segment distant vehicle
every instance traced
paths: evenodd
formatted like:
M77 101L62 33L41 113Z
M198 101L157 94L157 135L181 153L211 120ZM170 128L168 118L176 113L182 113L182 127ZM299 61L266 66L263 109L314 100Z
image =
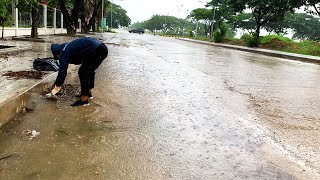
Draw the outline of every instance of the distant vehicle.
M144 29L132 29L134 30L129 30L129 33L133 33L144 34L145 33Z

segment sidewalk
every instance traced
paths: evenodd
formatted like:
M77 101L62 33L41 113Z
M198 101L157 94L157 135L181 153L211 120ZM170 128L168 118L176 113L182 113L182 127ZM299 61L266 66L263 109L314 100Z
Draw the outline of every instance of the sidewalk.
M40 79L19 79L9 78L2 75L9 71L33 71L33 60L37 58L43 58L52 56L50 49L51 43L46 43L32 42L20 41L4 40L0 41L0 45L15 46L21 48L21 50L11 52L5 49L0 50L0 119L0 127L3 125L24 109L34 98L39 98L39 95L50 86L52 85L57 74L53 72L45 72L46 74ZM57 36L47 36L46 38L55 43L61 43L70 41L79 37ZM103 38L105 41L109 39L114 35L104 34L104 38L99 35L89 35L99 39ZM74 70L76 66L70 66L69 70ZM26 51L21 51L23 49Z
M258 48L254 48L239 46L224 44L215 43L197 40L190 39L184 38L177 38L180 40L202 44L219 47L227 48L237 50L254 53L270 56L281 58L283 58L293 60L304 62L320 64L320 57L314 56L305 55L290 53L278 51L271 50Z

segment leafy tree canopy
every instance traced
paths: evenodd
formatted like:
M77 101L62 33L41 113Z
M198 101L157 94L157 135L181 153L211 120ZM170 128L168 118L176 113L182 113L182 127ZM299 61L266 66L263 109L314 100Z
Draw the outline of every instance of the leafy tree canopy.
M229 0L229 5L231 5L235 11L242 13L244 10L249 9L251 10L253 18L254 18L255 26L254 41L255 41L254 45L257 46L259 43L259 37L261 28L266 24L272 22L279 21L283 20L284 16L285 16L286 12L294 12L294 9L297 8L301 7L303 5L303 1L299 0L269 0L265 1L257 0Z
M212 19L213 15L212 17L212 11L210 9L202 8L197 8L199 9L195 9L191 11L190 16L192 18L198 21L203 20L208 20Z
M0 16L3 17L7 16L8 11L7 8L7 4L8 4L12 1L8 0L1 0L0 3Z
M126 27L131 24L131 20L128 16L127 13L128 12L121 7L121 6L114 4L112 4L112 27L116 27L119 28L120 26L124 26ZM111 22L110 20L111 16L111 10L110 8L107 14L107 24L110 28Z
M320 16L320 0L305 0L306 10L307 12L311 14Z

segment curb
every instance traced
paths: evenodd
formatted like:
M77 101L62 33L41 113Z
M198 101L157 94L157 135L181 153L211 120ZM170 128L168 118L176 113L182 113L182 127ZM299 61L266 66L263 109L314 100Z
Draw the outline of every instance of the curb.
M56 76L57 72L54 72L49 75L45 78L31 87L27 90L19 94L18 96L10 98L1 104L0 105L0 127L1 127L5 124L11 120L25 108L26 108L29 103L34 99L39 97L39 94L41 94L51 87L52 83L54 80Z
M320 57L314 56L305 55L290 53L277 51L264 49L256 48L252 48L239 46L222 44L212 43L203 41L187 39L183 38L176 38L179 40L201 44L219 47L237 50L241 51L248 52L265 55L275 57L293 60L310 63L320 64Z

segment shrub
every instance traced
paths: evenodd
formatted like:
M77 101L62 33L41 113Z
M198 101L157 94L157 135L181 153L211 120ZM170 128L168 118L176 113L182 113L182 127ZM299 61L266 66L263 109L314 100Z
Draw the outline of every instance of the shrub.
M191 32L190 30L189 36L190 38L194 37L192 30Z
M254 35L248 34L244 34L240 39L244 41L245 45L251 47L255 46L257 43L254 41L256 41L253 36Z
M219 31L215 31L213 35L215 43L216 42L217 43L221 43L224 39L224 38L223 34Z
M232 34L232 33L229 27L226 23L222 22L220 22L219 27L219 29L214 32L213 35L214 40L216 43L220 43L224 41L227 35L232 36L229 34ZM231 33L228 34L228 32L229 32Z

